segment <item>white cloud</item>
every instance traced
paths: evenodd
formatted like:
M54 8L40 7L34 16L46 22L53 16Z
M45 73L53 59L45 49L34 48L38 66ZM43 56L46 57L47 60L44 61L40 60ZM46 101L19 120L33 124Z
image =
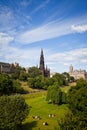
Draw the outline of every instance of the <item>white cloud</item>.
M55 20L57 21L53 21L38 27L31 30L26 30L26 31L21 33L21 34L16 37L16 41L17 41L23 44L28 44L33 43L39 41L50 39L57 37L64 36L62 35L67 35L74 32L76 29L76 32L80 33L78 32L83 32L87 30L87 25L86 27L85 22L87 22L87 20L85 20L85 16L84 15L84 20L83 19L81 21L81 18L83 18L83 17L78 18L79 19L74 18L76 19L67 19L59 21ZM78 25L77 27L78 23L82 25L83 23L83 26L78 27ZM78 28L78 31L77 30Z
M48 66L49 67L53 70L50 71L56 72L54 71L58 72L62 72L67 71L67 73L70 65L71 64L75 66L79 66L81 69L87 69L87 48L79 48L81 49L77 49L66 52L58 53L54 53L50 52L50 55L47 56L46 59ZM84 67L85 65L85 68Z
M27 44L39 41L53 38L63 35L67 34L71 32L69 28L66 24L67 23L63 24L65 23L61 24L59 24L55 22L52 22L47 24L32 30L28 31L25 32L21 34L17 37L17 41L21 42L19 43Z
M5 32L9 30L13 29L14 25L15 27L16 21L14 17L14 15L11 9L6 6L0 6L0 29L1 31L5 31Z
M71 27L73 31L77 32L78 33L82 33L87 31L87 25L72 25Z
M26 1L28 0L22 0L20 3L20 5L25 6L25 7L31 4L32 0Z
M14 38L10 36L5 33L0 32L0 45L3 44L7 44L11 42L11 40L12 42Z
M46 6L49 2L51 0L45 0L42 2L37 6L36 5L36 9L35 7L34 10L30 12L30 16L31 15L35 13Z
M18 32L18 31L23 30L26 28L29 28L30 24L31 26L30 20L31 22L31 17L28 15L24 13L26 12L22 11L21 5L20 7L19 4L21 4L21 3L18 3L17 1L13 1L15 2L11 2L11 6L13 7L18 5L18 6L19 8L17 9L10 8L10 7L5 5L1 6L0 4L0 31L5 32L13 31L14 30ZM23 4L29 4L30 0L29 2L27 1L25 2L24 0L24 3L22 3Z
M49 57L47 58L54 61L52 62L57 62L61 63L61 61L64 65L68 63L78 63L80 62L78 61L87 63L87 48L80 48L82 49L78 49L66 52L61 53L57 53L52 55Z
M27 67L31 66L35 66L40 63L38 61L40 54L40 49L39 48L25 49L21 48L13 47L8 44L9 45L2 46L2 48L0 50L0 61L3 61L4 58L5 62L10 62L8 63L17 62L22 66Z

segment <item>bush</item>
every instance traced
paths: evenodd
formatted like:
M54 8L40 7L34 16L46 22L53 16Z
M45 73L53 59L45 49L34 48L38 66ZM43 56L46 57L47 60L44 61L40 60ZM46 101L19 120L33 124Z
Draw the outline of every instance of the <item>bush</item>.
M25 102L24 98L22 96L18 95L13 95L15 96L1 96L0 99L0 129L3 130L16 130L17 128L17 127L21 125L22 121L24 121L27 116L29 112L29 108L27 104Z

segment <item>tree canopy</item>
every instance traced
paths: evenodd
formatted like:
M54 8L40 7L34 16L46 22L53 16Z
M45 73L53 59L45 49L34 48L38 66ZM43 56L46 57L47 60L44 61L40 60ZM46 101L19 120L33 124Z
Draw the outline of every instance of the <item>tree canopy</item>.
M29 108L25 101L23 97L19 95L15 95L11 96L1 96L0 99L0 129L3 130L17 130L18 126L20 126L23 121L24 121L27 116L29 112Z

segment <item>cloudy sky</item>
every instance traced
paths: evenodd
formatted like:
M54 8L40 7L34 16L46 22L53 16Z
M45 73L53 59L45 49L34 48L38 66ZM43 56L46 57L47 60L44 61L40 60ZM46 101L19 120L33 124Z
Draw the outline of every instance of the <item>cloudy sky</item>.
M67 71L68 73L68 69L71 63L73 65L75 69L86 69L87 71L87 0L0 0L0 61L3 62L7 62L11 63L14 62L18 62L21 66L25 67L29 67L38 65L39 67L39 61L41 49L42 48L44 52L45 64L46 65L51 69L51 72L61 72Z

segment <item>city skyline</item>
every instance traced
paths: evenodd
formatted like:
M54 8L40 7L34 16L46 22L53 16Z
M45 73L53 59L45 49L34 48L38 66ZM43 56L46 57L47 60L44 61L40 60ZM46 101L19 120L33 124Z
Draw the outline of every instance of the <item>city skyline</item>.
M29 67L39 65L40 56L41 48L42 48L44 53L45 65L46 65L50 68L51 72L64 72L64 71L68 72L70 64L71 64L77 69L83 69L87 70L87 1L85 0L36 0L38 1L32 0L0 0L0 62L8 62L6 63L18 62L21 66L25 67Z

